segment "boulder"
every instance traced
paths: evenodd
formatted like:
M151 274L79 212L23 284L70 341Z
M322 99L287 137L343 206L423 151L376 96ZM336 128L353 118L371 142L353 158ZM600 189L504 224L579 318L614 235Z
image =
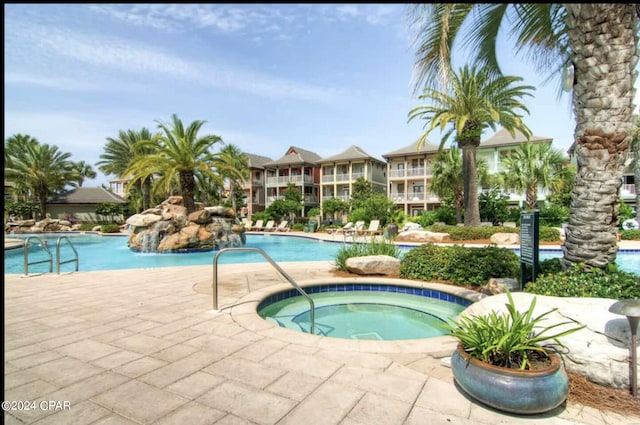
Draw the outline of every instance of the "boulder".
M490 238L490 243L498 245L516 245L520 244L520 239L519 234L515 233L494 233Z
M347 259L346 264L347 269L349 272L361 275L388 275L395 276L399 275L400 267L400 260L394 257L385 255L373 255L369 256L353 257Z
M626 317L610 313L608 308L618 300L598 298L551 297L520 292L511 293L519 311L524 312L529 308L533 297L537 298L533 315L534 317L556 308L558 310L546 316L543 326L550 326L557 323L570 321L571 325L563 325L553 330L553 334L582 324L586 327L567 336L561 337L560 341L566 346L565 350L560 350L567 371L581 375L593 382L606 386L622 389L630 387L630 376L629 350L631 338L629 325ZM485 298L473 304L464 311L463 315L480 315L495 311L499 313L506 312L507 296L502 294Z
M399 233L396 238L396 242L407 242L438 243L443 243L450 242L450 238L448 233L439 233L421 230L407 230Z

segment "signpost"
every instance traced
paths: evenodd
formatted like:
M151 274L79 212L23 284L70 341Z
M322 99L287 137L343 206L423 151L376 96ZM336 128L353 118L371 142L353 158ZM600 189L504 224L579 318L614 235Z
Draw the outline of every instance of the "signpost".
M526 277L526 265L532 265L532 281L536 281L539 259L539 211L535 210L532 212L521 211L521 218L520 243L520 282L521 290L523 289Z

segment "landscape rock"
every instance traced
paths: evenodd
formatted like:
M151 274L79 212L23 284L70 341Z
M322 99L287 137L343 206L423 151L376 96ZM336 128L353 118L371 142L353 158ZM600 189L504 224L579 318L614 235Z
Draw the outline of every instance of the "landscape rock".
M396 242L407 242L438 243L443 243L450 242L450 238L448 233L439 233L421 230L407 230L399 233L396 238Z
M519 234L515 233L494 233L490 238L490 243L498 245L516 245L520 244L520 239Z
M369 256L351 257L346 260L346 267L349 272L361 275L384 275L395 276L399 275L400 267L400 260L394 257L385 255L371 255Z

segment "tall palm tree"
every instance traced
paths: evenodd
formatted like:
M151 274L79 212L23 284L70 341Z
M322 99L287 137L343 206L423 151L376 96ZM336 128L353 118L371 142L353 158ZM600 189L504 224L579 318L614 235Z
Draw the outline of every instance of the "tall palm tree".
M235 194L235 188L240 185L244 184L249 177L249 173L248 160L245 154L236 145L228 144L221 149L215 156L216 160L216 169L219 175L220 175L229 182L229 191L233 209L237 212L237 200Z
M635 202L636 210L636 217L640 218L640 116L635 116L635 124L632 131L632 148L631 152L633 153L632 158L631 164L633 168L634 172L634 182L636 198Z
M640 8L634 3L495 4L489 3L443 4L412 5L410 13L417 25L415 90L425 84L439 84L444 71L450 69L456 40L467 42L464 53L475 55L474 63L500 74L496 45L500 29L512 29L518 51L525 49L539 70L560 77L562 68L573 71L573 78L565 81L567 89L572 90L572 99L576 122L572 152L576 157L578 167L572 197L573 201L563 249L563 266L582 262L591 267L604 267L616 258L618 213L624 163L631 139L633 100L638 54L638 22L640 18ZM597 191L601 196L592 196Z
M409 121L418 118L425 120L425 131L418 143L419 150L431 131L437 128L446 130L440 144L441 149L450 136L455 133L455 139L462 152L463 174L463 200L465 212L464 222L466 226L480 226L476 153L483 131L488 128L495 130L497 123L515 136L515 130L519 130L528 137L532 134L522 120L518 109L528 113L528 108L518 99L531 95L532 86L515 85L521 78L513 76L493 76L479 68L464 66L458 73L450 72L449 77L450 89L443 91L426 86L419 98L432 103L413 108L409 113Z
M211 148L218 143L224 143L218 135L210 135L198 136L198 132L207 121L198 120L194 121L185 128L182 122L174 113L170 124L158 121L158 127L163 131L159 138L159 145L156 152L142 157L128 167L124 174L132 177L132 182L153 175L158 175L158 184L169 194L177 176L179 191L183 199L183 204L189 213L196 211L195 200L196 181L195 176L199 174L207 175L213 178L220 178L214 170L215 162ZM151 142L145 142L143 146L154 144Z
M80 179L78 183L79 187L82 187L83 183L86 178L92 179L96 177L97 174L91 165L87 163L83 160L76 162L76 168L80 176Z
M462 158L461 149L454 147L448 150L443 150L439 152L432 166L433 177L429 184L429 189L441 199L449 197L453 198L456 215L456 223L462 223L463 199L463 185Z
M525 193L526 205L528 210L533 210L536 206L538 189L545 190L551 186L554 176L563 169L564 161L562 153L558 150L553 149L550 144L543 144L525 143L518 146L516 150L507 155L502 159L501 164L505 170L501 173L506 186Z
M30 136L17 134L5 140L5 168L4 173L7 180L17 182L22 187L28 190L31 198L39 204L40 210L40 218L45 218L47 213L46 204L49 197L63 191L67 185L74 187L83 179L78 170L76 163L70 160L71 154L62 152L54 145L42 144Z
M462 153L459 148L453 147L447 150L440 150L432 167L433 178L429 181L429 189L437 195L441 199L449 197L453 198L456 212L456 223L462 223L463 201L463 192L464 182L462 166ZM489 180L488 167L485 161L481 160L477 162L477 169L479 181L484 182Z
M158 134L152 134L148 128L143 128L139 131L131 130L123 131L119 131L117 138L107 138L107 143L104 148L104 153L100 155L100 161L96 163L101 171L107 174L115 175L119 178L123 179L126 171L130 166L141 158L154 152L157 147L156 141ZM142 195L142 211L151 207L151 195L152 175L146 175L142 178L137 180L136 183ZM133 195L134 191L128 194Z

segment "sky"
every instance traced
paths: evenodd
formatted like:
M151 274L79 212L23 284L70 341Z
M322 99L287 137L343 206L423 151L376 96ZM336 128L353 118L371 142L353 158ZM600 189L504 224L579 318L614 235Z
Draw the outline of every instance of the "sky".
M198 135L214 134L245 152L278 159L293 145L327 158L355 144L376 158L412 143L422 134L423 121L407 121L409 110L419 104L413 90L414 36L409 25L407 4L283 4L5 4L5 85L4 138L23 133L72 154L71 159L93 165L99 177L84 182L85 187L100 186L115 176L105 176L95 166L109 138L116 138L121 130L157 129L159 122L169 123L174 113L187 125L196 120L206 121ZM556 85L543 83L547 76L536 74L532 65L514 55L510 43L504 42L500 56L504 74L523 77L522 83L537 87L532 98L524 99L531 113L524 120L535 136L553 138L553 147L566 151L571 142L575 124L568 94L559 99ZM439 132L427 139L437 145L441 142ZM494 134L491 130L483 135L483 140Z

